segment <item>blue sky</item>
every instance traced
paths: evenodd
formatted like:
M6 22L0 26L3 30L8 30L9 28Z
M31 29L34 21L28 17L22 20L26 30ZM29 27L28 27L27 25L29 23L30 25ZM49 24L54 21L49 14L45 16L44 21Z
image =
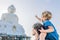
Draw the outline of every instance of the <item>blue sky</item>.
M19 20L19 24L20 22L21 26L22 24L26 32L26 34L30 36L31 35L32 25L37 22L39 22L35 17L35 15L38 15L40 18L42 11L43 11L47 10L52 12L53 16L53 18L51 20L56 27L56 28L59 33L60 27L60 18L59 20L60 16L60 7L59 3L60 5L60 0L0 0L0 15L2 15L3 13L7 13L7 9L9 5L10 6L12 3L16 8L16 13L14 13L18 16ZM1 17L2 16L0 16L0 17Z

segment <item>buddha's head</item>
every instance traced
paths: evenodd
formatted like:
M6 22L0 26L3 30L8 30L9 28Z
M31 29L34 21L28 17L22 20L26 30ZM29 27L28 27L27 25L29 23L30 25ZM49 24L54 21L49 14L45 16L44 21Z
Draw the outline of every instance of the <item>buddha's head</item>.
M14 5L10 5L8 8L8 12L10 13L14 13L16 11L16 7L15 9Z

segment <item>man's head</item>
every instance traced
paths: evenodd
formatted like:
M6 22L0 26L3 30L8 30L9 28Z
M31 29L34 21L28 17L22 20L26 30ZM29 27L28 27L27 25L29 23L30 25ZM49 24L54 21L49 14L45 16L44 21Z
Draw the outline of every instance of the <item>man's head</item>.
M43 29L45 27L40 23L35 23L34 25L33 23L33 28L38 32L36 33L40 34L39 28L40 30L42 26Z
M14 5L10 5L8 8L8 12L10 13L14 13L16 11L16 7L15 9Z

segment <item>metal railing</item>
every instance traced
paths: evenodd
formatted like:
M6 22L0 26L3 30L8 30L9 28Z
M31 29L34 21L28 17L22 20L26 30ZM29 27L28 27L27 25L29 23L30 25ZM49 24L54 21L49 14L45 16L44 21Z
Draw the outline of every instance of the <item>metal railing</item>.
M1 35L0 38L0 40L30 40L32 38L27 36L22 36L14 35Z

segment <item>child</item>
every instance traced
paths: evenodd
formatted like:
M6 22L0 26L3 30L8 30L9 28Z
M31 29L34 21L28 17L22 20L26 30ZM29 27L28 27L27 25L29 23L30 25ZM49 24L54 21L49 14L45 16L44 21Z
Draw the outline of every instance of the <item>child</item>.
M42 17L40 19L37 15L36 18L40 21L42 21L45 28L44 30L42 27L40 31L39 29L40 33L41 31L40 36L38 34L36 38L38 40L38 36L40 39L41 40L46 40L46 38L49 40L59 40L59 36L56 30L54 25L49 21L52 17L52 16L51 12L47 11L43 11L45 12L42 12ZM34 28L35 32L37 31L35 30ZM36 34L37 34L37 33L36 32Z

